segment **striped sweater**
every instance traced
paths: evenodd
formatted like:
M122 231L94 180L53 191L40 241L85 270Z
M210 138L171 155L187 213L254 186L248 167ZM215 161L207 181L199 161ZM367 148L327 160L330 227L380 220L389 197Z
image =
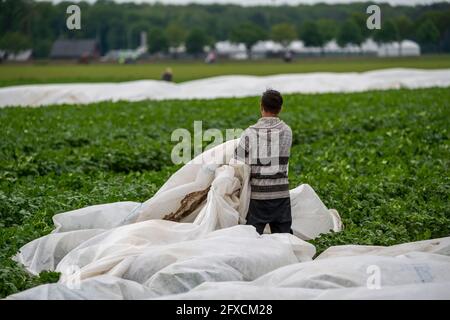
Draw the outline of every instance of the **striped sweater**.
M292 132L290 127L277 117L263 117L255 124L246 129L242 135L234 154L234 158L249 164L251 168L251 176L250 180L251 190L251 199L256 199L260 200L286 198L289 197L288 168L288 164L292 139Z

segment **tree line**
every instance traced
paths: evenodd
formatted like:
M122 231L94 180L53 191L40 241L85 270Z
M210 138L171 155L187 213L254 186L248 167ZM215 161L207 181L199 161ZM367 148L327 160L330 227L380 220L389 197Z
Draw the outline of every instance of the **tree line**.
M417 41L421 46L423 52L450 52L450 3L443 3L415 6L391 6L387 4L379 4L382 14L382 30L369 30L366 26L366 9L370 3L300 5L296 6L271 6L243 7L235 5L204 5L192 4L184 6L154 4L116 3L110 0L99 0L94 3L80 2L82 21L81 30L68 30L66 26L66 9L72 2L61 2L57 4L27 0L0 0L0 49L16 52L26 48L32 48L36 57L47 57L53 42L60 38L97 38L102 54L114 49L136 48L139 44L141 31L148 32L149 49L151 53L167 52L170 47L177 47L184 43L188 53L196 54L202 51L205 45L211 45L218 41L225 40L242 43L249 49L259 40L271 39L285 45L299 38L308 46L321 47L331 39L336 39L339 45L344 46L348 44L360 45L366 38L372 38L379 43L398 41L409 39Z

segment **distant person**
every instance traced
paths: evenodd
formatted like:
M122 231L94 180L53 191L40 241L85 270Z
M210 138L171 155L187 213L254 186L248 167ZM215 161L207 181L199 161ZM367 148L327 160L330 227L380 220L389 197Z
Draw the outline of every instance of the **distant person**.
M287 63L291 62L293 57L292 58L292 54L288 49L284 54L283 58L284 62L288 62Z
M78 62L81 64L89 64L90 58L89 53L83 52L85 53L82 53L80 57Z
M170 68L166 68L166 69L162 75L161 79L164 81L171 82L172 82L173 78L173 76L172 69Z
M291 227L292 221L288 176L288 164L292 139L292 132L290 127L278 117L282 109L283 99L280 93L274 90L268 90L263 93L260 103L261 118L256 123L245 130L234 153L234 158L250 165L250 183L251 191L249 208L246 219L248 225L253 225L258 233L262 234L268 223L272 233L292 233Z
M210 51L206 57L205 62L205 63L210 64L215 63L216 61L216 55L215 51Z

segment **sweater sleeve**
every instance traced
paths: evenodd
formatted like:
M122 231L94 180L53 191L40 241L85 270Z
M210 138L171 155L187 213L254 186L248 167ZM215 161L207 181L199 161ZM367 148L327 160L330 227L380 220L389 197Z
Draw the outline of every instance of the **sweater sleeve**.
M237 160L241 161L249 165L250 164L249 157L249 143L250 145L249 140L248 130L246 130L242 134L237 147L235 148L233 158Z

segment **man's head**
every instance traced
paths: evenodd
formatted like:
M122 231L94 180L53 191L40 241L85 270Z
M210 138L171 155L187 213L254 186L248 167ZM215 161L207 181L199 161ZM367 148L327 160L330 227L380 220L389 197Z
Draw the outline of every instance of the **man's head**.
M281 95L278 91L270 89L267 89L263 94L261 98L261 111L263 115L278 115L280 112L282 107L283 101L283 99Z

